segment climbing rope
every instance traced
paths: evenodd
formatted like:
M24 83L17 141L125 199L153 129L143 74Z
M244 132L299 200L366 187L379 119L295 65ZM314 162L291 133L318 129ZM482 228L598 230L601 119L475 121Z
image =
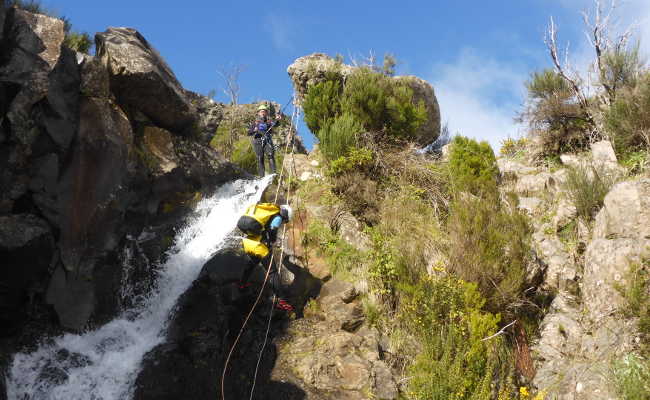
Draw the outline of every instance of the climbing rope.
M228 366L231 358L245 328L260 300L262 296L268 280L273 263L274 253L272 252L262 285L254 303L246 317L241 327L229 352L225 362L221 378L221 399L225 400L225 378ZM251 400L253 395L257 374L263 351L267 341L272 314L272 310L269 317L265 338L255 370L255 375L251 392ZM294 116L298 115L296 109L298 108L294 106L294 111L292 117L289 136L290 137L285 146L285 154L287 154L289 143L292 143L291 157L295 149L293 142L294 130ZM275 196L274 202L277 203L285 167L285 163L283 162L278 180L278 185ZM273 309L276 298L275 293L271 305ZM283 229L282 240L284 240L284 236L286 232L286 225ZM280 256L280 262L282 259L284 250L283 246ZM287 191L287 201L289 193L290 187L288 184ZM281 271L282 270L278 270L278 277ZM293 98L295 103L295 94Z
M252 400L256 383L257 376L259 368L268 339L274 307L277 298L275 292L274 294L270 309L264 341L261 349L258 358L254 374L254 377L249 400ZM291 141L292 146L291 150L292 162L295 149L294 136L294 120L297 127L297 121L299 117L299 111L298 107L294 107L291 123L290 138L287 142L285 148L285 154L287 154L288 145ZM290 196L291 182L293 175L294 169L289 168L289 174L287 182L286 196L287 202L289 202ZM284 245L282 245L278 266L278 279L280 279L282 273L284 250ZM283 243L286 236L286 224L283 228L281 243ZM280 185L281 177L280 175L278 190L276 192L275 203L277 201ZM294 192L294 205L296 196Z

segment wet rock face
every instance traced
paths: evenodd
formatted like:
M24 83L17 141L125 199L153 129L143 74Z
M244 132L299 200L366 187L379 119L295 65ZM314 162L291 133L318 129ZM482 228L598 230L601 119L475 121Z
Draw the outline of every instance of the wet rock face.
M25 307L34 300L34 296L39 292L46 283L49 276L49 269L55 249L54 242L49 226L46 222L34 215L28 214L0 216L0 258L2 262L2 268L0 268L0 337L14 333L26 316Z
M119 103L140 111L157 125L176 133L184 133L192 129L196 121L196 110L170 68L158 53L137 30L129 28L111 28L96 35L97 56L109 70L111 88L117 97Z
M127 237L141 237L145 231L150 237L141 255L154 262L162 257L175 229L205 192L210 192L218 185L239 176L239 172L211 149L193 138L175 136L193 123L194 111L179 83L162 59L140 34L130 29L109 30L99 36L98 57L77 54L63 45L64 25L61 20L16 9L0 9L0 24L4 24L0 59L0 216L31 215L47 227L47 234L36 241L40 256L32 255L27 251L6 253L7 257L24 253L26 262L35 259L26 270L36 278L28 282L13 273L0 279L0 287L11 286L16 288L7 302L18 312L25 303L25 290L47 310L55 310L60 324L69 329L81 329L89 322L108 320L117 310L117 287L121 270L118 254L128 241ZM134 118L143 114L144 123ZM157 126L155 120L171 128Z
M249 260L238 248L238 245L221 251L205 264L199 277L179 301L177 311L170 325L167 342L154 348L145 358L142 369L137 379L134 400L160 399L213 399L221 397L221 376L227 355L242 324L253 304L263 276L261 267L254 276L252 289L239 290L236 284ZM227 399L240 399L249 398L256 366L263 345L271 305L268 300L271 292L266 292L247 325L231 358L225 380L225 394ZM268 342L262 355L253 399L305 399L305 392L293 384L271 379L271 371L275 363L277 349L272 340L285 330L288 321L285 314L276 310L272 319Z

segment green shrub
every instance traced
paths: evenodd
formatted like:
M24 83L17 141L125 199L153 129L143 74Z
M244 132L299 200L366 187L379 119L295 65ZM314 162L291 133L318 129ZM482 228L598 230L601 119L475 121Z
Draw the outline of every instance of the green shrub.
M517 139L507 138L501 141L500 155L510 157L515 157L521 155L525 151L528 144L528 139L524 137L523 138Z
M359 121L351 114L345 113L327 122L323 128L318 132L319 144L319 148L324 156L329 160L334 160L346 155L349 151L357 146L358 142L358 134L362 132L363 127Z
M413 100L413 93L410 87L404 82L393 79L383 74L374 72L369 68L360 68L348 77L343 92L341 108L343 112L349 112L360 121L366 130L373 132L386 132L389 136L401 138L410 138L427 118L426 108L422 102L415 104Z
M534 72L526 84L528 94L525 109L519 116L519 120L528 124L532 130L533 135L539 136L543 154L558 154L586 146L588 142L587 134L593 126L592 120L584 106L576 98L569 83L553 70L547 69L540 72Z
M611 51L606 52L601 59L601 68L599 71L599 82L607 94L609 103L613 103L619 94L623 89L635 87L644 63L640 58L639 49L639 43L630 47L616 47Z
M602 206L606 195L617 180L613 174L603 170L599 170L593 167L568 167L566 179L564 186L569 198L576 207L578 216L588 221L592 219Z
M383 73L374 71L369 67L362 67L357 69L348 77L343 85L340 74L334 72L327 74L325 80L310 87L303 103L306 124L319 140L321 150L329 162L345 155L350 148L359 146L358 134L362 132L370 132L369 138L378 140L382 138L410 139L427 119L426 107L422 101L416 104L413 98L413 92L407 82L395 79Z
M352 149L347 156L343 156L336 159L331 162L327 173L330 176L339 176L344 173L350 172L355 170L359 171L363 171L367 170L371 167L373 159L373 153L370 149L364 148Z
M483 141L479 143L475 140L461 136L456 136L452 142L449 163L449 167L453 185L456 190L460 192L468 192L475 195L492 194L496 193L498 168L496 164L496 159L492 149L487 142Z
M93 45L93 42L90 37L88 33L84 32L82 33L74 32L70 32L65 35L64 45L73 50L83 53L88 54L90 50Z
M340 98L342 90L342 85L339 77L333 74L329 74L329 79L309 87L303 103L303 109L305 113L305 122L312 133L318 136L319 131L330 121L341 113L340 102Z
M492 385L497 384L500 391L505 391L507 377L510 373L510 365L503 360L506 352L504 339L500 336L487 340L481 340L497 333L500 316L481 311L485 302L475 284L467 283L448 275L439 278L429 277L422 279L420 283L410 289L410 295L403 303L403 308L400 317L412 333L420 338L423 347L407 370L410 376L407 393L410 399L492 399Z
M400 282L412 284L427 275L427 268L442 241L441 227L434 209L426 202L426 197L420 188L410 185L404 185L388 192L380 205L380 221L375 230L380 233L383 240L375 241L377 246L393 248L394 260Z
M231 156L231 162L237 165L243 169L253 174L257 174L257 159L252 146L250 139L247 137L242 137L234 143Z
M345 276L348 273L362 265L366 258L365 254L355 248L345 241L340 238L331 228L319 221L313 221L309 226L302 239L302 243L307 246L317 249L318 253L325 258L332 273Z
M638 85L633 89L628 89L624 91L617 96L616 100L605 113L605 125L618 155L622 157L629 153L641 150L650 150L650 113L647 112L650 108L650 74L645 74L640 80Z
M650 165L650 154L646 151L636 151L627 153L623 157L620 161L623 166L627 169L630 174L635 174L640 173L646 170Z
M517 314L522 303L526 272L526 266L530 252L529 238L531 231L527 218L516 210L512 212L499 206L499 202L477 198L465 197L457 199L452 205L447 225L449 236L448 254L450 270L464 280L476 283L481 293L486 298L486 309L494 313L501 312L511 316Z
M640 356L633 354L628 354L613 364L612 369L613 380L616 388L622 399L629 400L646 400L650 399L650 362L646 359Z

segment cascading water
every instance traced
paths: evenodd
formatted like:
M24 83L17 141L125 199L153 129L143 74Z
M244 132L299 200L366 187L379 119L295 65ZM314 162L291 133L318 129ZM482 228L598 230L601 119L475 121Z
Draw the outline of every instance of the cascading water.
M246 206L258 200L272 177L268 176L257 181L238 181L224 186L212 197L202 201L197 205L196 215L177 235L166 262L161 266L155 287L146 299L134 309L123 311L117 318L96 330L81 334L69 334L48 340L32 353L22 353L16 354L10 367L7 379L8 400L55 400L96 400L127 399L132 397L134 386L144 355L165 340L165 332L174 306L179 298L198 276L205 262L224 245L234 229L238 218L244 211Z

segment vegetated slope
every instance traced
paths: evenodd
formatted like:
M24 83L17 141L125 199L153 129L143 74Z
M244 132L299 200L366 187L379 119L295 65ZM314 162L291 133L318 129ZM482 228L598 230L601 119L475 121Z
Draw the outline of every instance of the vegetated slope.
M650 221L647 211L647 151L638 147L630 149L641 162L621 167L609 142L594 140L586 153L580 141L571 149L533 140L507 140L498 163L488 144L457 136L439 158L413 151L409 127L402 130L396 110L418 113L417 100L410 94L381 103L396 90L385 75L371 68L354 69L319 56L316 64L305 62L288 70L303 91L306 119L320 140L318 152L284 161L296 169L303 218L296 243L298 253L313 270L331 279L334 295L328 293L321 302L312 302L306 314L316 328L305 325L292 333L294 341L317 350L308 355L287 343L278 360L308 387L324 390L336 398L342 392L351 398L393 396L393 387L407 398L591 398L647 396L647 294L648 244L644 228ZM336 352L339 348L363 355L366 341L379 345L378 360L393 372L383 388L373 378L373 363L364 363ZM393 104L375 114L375 104ZM345 305L350 298L364 310ZM335 357L323 361L319 354L331 354ZM557 158L543 157L554 150Z

